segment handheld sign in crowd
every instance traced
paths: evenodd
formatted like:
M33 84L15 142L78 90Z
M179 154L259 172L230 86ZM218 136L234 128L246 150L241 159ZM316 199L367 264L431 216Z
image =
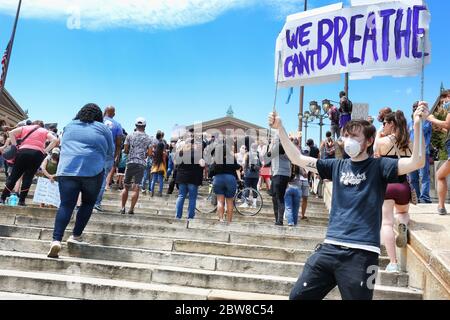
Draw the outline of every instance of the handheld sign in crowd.
M368 79L374 76L411 76L419 74L422 68L422 63L429 63L431 58L431 47L429 39L429 30L430 14L425 3L418 0L401 1L383 1L374 5L359 5L346 8L340 3L288 16L285 26L277 39L275 59L275 76L280 87L291 87L322 83L340 80L340 73L350 73L350 79ZM425 38L425 59L422 61L422 38Z
M33 199L33 202L36 203L50 205L57 207L61 206L60 205L60 198L59 187L57 182L52 183L49 179L45 178L39 177Z

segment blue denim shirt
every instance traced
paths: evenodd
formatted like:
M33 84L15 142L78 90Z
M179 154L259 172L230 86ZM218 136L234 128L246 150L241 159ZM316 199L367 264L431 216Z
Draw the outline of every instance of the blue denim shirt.
M66 126L62 137L60 159L57 172L57 176L66 176L93 177L99 174L104 170L105 164L107 159L112 157L114 153L114 144L111 131L107 126L99 122L89 123L85 123L78 120L74 120Z
M424 140L426 147L426 152L429 156L430 152L430 148L432 132L432 124L427 120L426 119L423 123L423 133L425 141ZM414 124L412 120L408 125L408 128L410 132L410 139L412 143L414 140Z

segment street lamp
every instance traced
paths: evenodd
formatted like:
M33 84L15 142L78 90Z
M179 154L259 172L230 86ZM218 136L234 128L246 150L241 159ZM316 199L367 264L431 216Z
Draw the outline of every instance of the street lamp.
M315 117L319 119L320 133L320 143L322 140L323 135L322 133L322 129L325 124L324 123L324 119L328 119L328 112L331 108L331 104L330 100L326 99L322 101L322 107L320 106L319 105L317 101L311 101L310 104L310 108L311 114Z
M304 134L305 140L305 144L306 146L307 138L307 132L308 124L313 122L314 120L315 122L315 118L309 111L305 111L303 115L299 114L299 121L304 123L305 131L305 136Z

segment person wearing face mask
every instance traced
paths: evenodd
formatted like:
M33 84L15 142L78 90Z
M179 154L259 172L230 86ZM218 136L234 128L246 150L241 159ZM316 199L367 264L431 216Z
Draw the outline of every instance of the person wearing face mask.
M397 261L396 250L395 245L401 248L406 246L407 242L407 228L409 220L409 204L411 197L411 190L406 175L401 175L397 182L388 184L383 205L383 215L381 233L381 237L385 245L390 261L385 271L392 273L401 272ZM377 150L374 152L379 156L394 159L411 157L412 153L412 145L408 131L406 120L402 111L388 114L384 118L384 133L385 137L377 139ZM398 237L394 236L394 207L397 214L398 220Z
M424 155L425 144L419 145L419 136L415 135L413 153L410 158L395 159L370 157L376 132L375 127L365 120L353 120L348 122L343 129L345 150L351 159L316 159L304 156L290 141L280 119L276 113L270 113L268 120L270 126L278 131L281 143L289 159L296 165L319 174L322 179L331 180L333 192L328 229L324 243L318 245L314 253L306 262L303 271L290 294L290 300L314 300L323 299L337 285L343 299L371 300L373 296L375 278L371 276L377 269L380 252L380 236L382 209L387 184L397 182L399 176L407 174L424 166L425 157L419 157L419 148ZM414 117L415 129L419 128L421 118L428 116L428 107L426 102L420 102Z
M447 90L441 93L440 102L443 107L448 111L447 116L445 121L442 121L435 118L434 115L430 115L428 119L432 124L440 128L446 129L447 131L446 150L447 148L448 159L446 163L442 165L438 171L436 172L437 188L439 202L438 207L438 215L446 215L447 211L445 207L445 203L447 196L448 191L447 182L447 178L450 174L450 90Z

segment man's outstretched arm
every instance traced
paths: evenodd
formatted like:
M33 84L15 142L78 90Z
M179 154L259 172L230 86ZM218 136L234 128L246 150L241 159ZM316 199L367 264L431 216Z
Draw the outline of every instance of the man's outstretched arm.
M281 120L276 113L270 113L268 121L269 121L269 126L275 129L278 129L279 134L280 142L284 149L286 154L291 162L296 165L314 173L318 173L317 168L317 159L310 157L305 156L301 154L300 150L291 142L287 133L282 124Z

